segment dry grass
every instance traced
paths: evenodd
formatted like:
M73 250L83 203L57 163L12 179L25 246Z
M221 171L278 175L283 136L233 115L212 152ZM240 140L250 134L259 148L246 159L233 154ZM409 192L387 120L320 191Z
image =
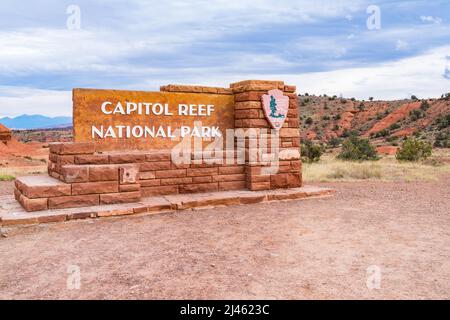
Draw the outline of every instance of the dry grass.
M303 178L305 182L318 181L322 182L335 181L370 180L399 181L436 181L443 175L450 174L450 164L441 162L444 158L450 158L448 153L440 153L425 163L398 162L393 156L386 156L377 161L353 162L343 161L335 159L335 154L325 154L318 163L307 164L303 163ZM439 159L439 162L434 160Z

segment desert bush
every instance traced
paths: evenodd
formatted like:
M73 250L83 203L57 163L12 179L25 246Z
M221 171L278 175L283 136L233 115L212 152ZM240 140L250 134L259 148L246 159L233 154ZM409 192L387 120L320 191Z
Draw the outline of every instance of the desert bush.
M426 111L430 106L428 102L429 101L423 100L422 100L420 108L421 110Z
M335 137L331 138L328 142L328 147L332 148L336 148L337 147L342 143L342 139Z
M411 98L411 100L415 101L420 99L417 98L417 96L413 95L412 95Z
M373 101L375 99L372 97L367 98L370 100L368 101Z
M389 129L384 129L375 134L375 138L381 137L385 137L389 135L390 133Z
M301 147L302 161L310 163L319 161L321 156L323 153L323 146L320 144L316 144L311 141L312 140L304 140L302 143Z
M436 119L436 124L438 125L438 129L441 130L446 128L450 126L450 114L449 114L445 116L443 115Z
M432 147L430 143L413 138L409 138L404 141L401 148L397 152L396 156L397 160L404 161L415 161L424 160L431 156L432 152Z
M413 121L415 121L423 117L424 115L423 111L419 110L420 109L415 109L410 112L410 119Z
M16 178L14 176L6 174L0 174L0 181L12 181Z
M313 123L313 119L310 117L309 117L305 120L305 124L310 125Z
M377 160L379 159L376 151L374 147L370 144L369 140L364 138L359 138L356 134L351 134L350 137L343 142L342 149L340 153L337 157L338 159L354 161L373 160Z
M389 130L393 130L392 131L400 128L400 124L396 123L392 124L389 128Z

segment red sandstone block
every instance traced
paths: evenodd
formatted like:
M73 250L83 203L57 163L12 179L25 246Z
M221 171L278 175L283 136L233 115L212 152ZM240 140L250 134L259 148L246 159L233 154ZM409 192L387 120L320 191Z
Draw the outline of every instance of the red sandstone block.
M281 137L299 137L300 135L300 130L297 128L283 128L279 130L280 136Z
M261 101L261 97L265 94L265 92L249 91L247 92L239 93L235 94L235 102L252 101Z
M55 152L53 153L57 153L61 155L68 155L87 154L94 154L95 150L95 146L94 143L86 142L65 142L61 144L59 151L60 152Z
M205 183L201 184L196 184L180 185L179 188L179 193L188 193L209 192L217 192L218 190L218 183Z
M152 179L150 180L140 180L140 183L141 187L150 187L157 186L161 185L161 180L159 179Z
M124 185L119 185L119 192L129 192L140 191L141 185L139 184L122 184Z
M271 175L270 179L270 183L271 189L282 188L287 188L288 186L288 178L287 174L278 174L274 175Z
M76 207L93 206L99 204L99 195L79 195L77 196L71 196L57 197L49 198L48 205L49 209L71 208Z
M301 161L299 160L292 160L291 163L291 170L294 171L301 171Z
M269 126L269 125L266 119L242 119L242 127L247 128L268 128Z
M92 165L90 166L89 167L89 181L95 182L96 181L118 181L119 177L119 167L116 165Z
M219 191L240 190L246 189L246 181L221 181L223 182L219 182Z
M157 179L158 178L172 178L185 177L186 175L186 169L177 169L173 170L170 170L156 171L155 175Z
M178 164L172 162L171 165L170 169L186 169L190 167L192 165L190 164L186 164L182 163Z
M49 161L55 163L57 163L58 159L58 154L54 153L49 153Z
M302 185L302 173L300 172L296 173L289 173L287 177L288 181L288 187L291 188L301 187Z
M16 188L14 188L14 196L16 201L19 201L20 200L21 192Z
M178 186L176 185L169 185L171 186L166 186L146 187L141 187L141 192L143 197L148 197L161 195L176 194L178 193Z
M195 183L205 183L212 182L212 176L200 176L198 177L192 177L192 182Z
M300 124L299 119L297 118L291 118L293 119L288 119L289 127L293 127L298 128Z
M120 165L119 170L119 180L120 184L128 184L137 183L139 180L139 165L137 164L130 164L126 165Z
M296 91L296 86L290 85L285 85L284 88L284 92L293 93Z
M140 180L144 180L155 179L155 173L156 172L152 171L143 172L141 170L140 175Z
M58 180L52 178L48 176L24 176L16 179L16 187L20 190L22 194L29 198L46 198L56 196L62 196L71 194L71 188L70 184L66 184Z
M260 110L256 109L246 109L244 110L235 110L235 119L259 119L260 117Z
M99 154L96 154L92 155L79 155L75 156L74 161L75 164L108 164L109 162L109 156L107 155Z
M266 182L270 182L270 175L268 174L266 175L250 175L246 177L247 182L253 183Z
M63 213L59 214L54 214L42 216L38 216L37 219L38 219L38 223L48 223L63 222L67 220L67 215Z
M193 182L192 177L185 177L181 178L173 178L161 179L161 185L176 185L192 183Z
M220 94L224 94L229 95L233 94L232 90L228 88L218 88L218 92L216 93Z
M122 153L118 153L116 154L110 154L109 157L109 162L112 163L118 164L125 163L129 163L144 162L145 160L145 154L138 154Z
M104 181L100 182L94 182L80 183L76 183L72 184L72 195L98 194L101 193L111 193L118 192L118 182L116 181Z
M226 166L222 167L219 167L219 174L240 174L245 173L245 166Z
M168 170L171 169L171 162L169 161L156 161L154 162L144 162L140 164L140 170L145 172L146 171L164 170Z
M57 165L61 166L70 164L74 164L74 155L57 155Z
M143 162L147 159L145 154L132 154L126 153L124 154L110 154L109 157L109 162L113 164L119 164L130 163Z
M62 167L61 172L64 182L68 183L83 182L88 182L89 178L88 170L88 166L71 165L67 165Z
M238 110L252 109L261 110L261 102L259 101L245 101L241 102L236 102L235 104L235 108L236 112Z
M206 176L217 175L218 171L218 168L216 167L212 167L214 168L193 168L187 169L187 176Z
M141 198L141 192L122 192L124 193L119 193L101 194L100 197L100 204L112 204L123 203L138 202Z
M61 151L62 147L62 143L58 142L54 143L49 143L49 151L50 153L59 154Z
M235 128L241 128L243 127L243 123L242 119L237 119L239 120L235 120Z
M247 188L252 191L270 190L270 182L247 182Z
M160 151L156 152L146 153L146 160L147 162L158 161L167 161L171 159L171 157L170 152L166 151Z
M292 146L295 147L300 147L300 138L293 138L292 141Z
M29 212L36 211L46 210L48 207L48 199L46 198L31 199L22 194L19 199L20 204L22 205L25 210Z
M299 117L299 114L297 109L289 109L288 112L288 117Z
M251 86L266 85L270 85L281 90L283 90L284 86L284 82L283 81L271 80L243 80L245 81L241 81L234 83L230 84L230 88L234 89L235 88L243 86Z
M211 177L213 177L213 181L221 182L226 181L243 181L246 179L246 175L244 174L230 174L228 175L215 175Z

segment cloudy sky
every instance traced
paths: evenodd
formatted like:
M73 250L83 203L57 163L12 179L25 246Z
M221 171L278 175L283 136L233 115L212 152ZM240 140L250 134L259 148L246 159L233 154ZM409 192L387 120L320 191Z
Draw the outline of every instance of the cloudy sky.
M71 90L76 87L148 90L158 90L159 86L170 83L227 86L232 82L247 79L278 79L297 85L298 93L333 94L366 99L370 96L380 99L401 99L414 94L420 97L437 97L450 90L450 0L383 1L345 0L326 1L280 0L178 0L174 1L146 0L119 1L115 0L1 0L0 5L0 116L16 116L22 114L71 115Z

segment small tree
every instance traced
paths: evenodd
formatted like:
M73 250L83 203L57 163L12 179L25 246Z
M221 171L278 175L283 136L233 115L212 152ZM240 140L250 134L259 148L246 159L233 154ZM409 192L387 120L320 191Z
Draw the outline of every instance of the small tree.
M304 140L302 143L301 147L302 161L310 163L319 161L321 156L323 153L323 149L322 145L318 144L314 144L311 140Z
M396 156L397 160L404 161L415 161L424 160L431 156L432 152L432 147L430 143L413 138L409 138L404 141L401 148L397 152Z
M377 160L379 159L376 151L374 147L370 144L369 140L364 138L359 138L357 135L353 134L343 142L341 153L337 157L338 159L355 161L372 160Z

